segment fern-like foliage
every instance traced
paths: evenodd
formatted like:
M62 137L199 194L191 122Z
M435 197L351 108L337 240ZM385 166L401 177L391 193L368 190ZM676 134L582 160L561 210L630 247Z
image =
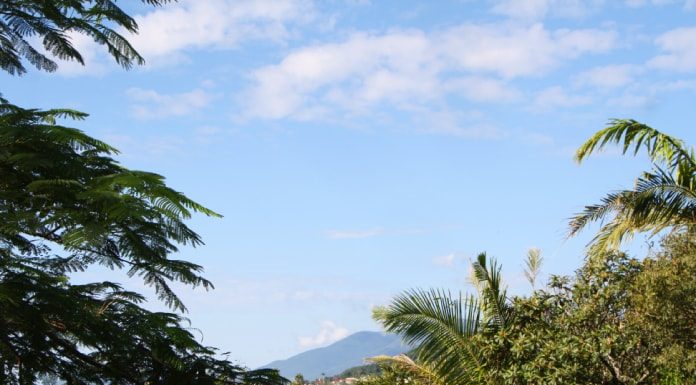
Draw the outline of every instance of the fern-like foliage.
M586 206L584 211L570 220L570 236L575 235L591 223L599 221L603 223L590 246L591 254L598 255L609 249L617 248L623 241L629 239L637 233L646 232L653 235L667 229L679 231L694 226L696 222L696 159L693 148L689 149L680 140L633 120L613 120L608 127L598 132L579 148L576 154L576 161L581 162L594 152L610 144L620 145L624 154L631 152L636 155L643 148L646 152L653 164L652 170L644 173L637 178L633 188L609 193L598 204Z
M54 59L71 60L84 64L84 60L81 54L72 44L69 34L83 34L89 36L97 43L104 46L117 63L128 69L134 64L143 64L144 60L123 35L118 33L114 27L119 27L131 33L136 33L138 29L137 23L112 0L56 0L52 1L34 0L5 0L0 3L0 68L11 74L22 74L27 72L22 60L27 61L37 69L50 72L55 71L58 66ZM150 5L156 6L171 2L171 0L140 0ZM36 37L40 40L44 51L31 45Z
M200 275L201 267L190 262L170 259L170 255L178 250L178 245L200 246L203 240L183 222L195 212L210 216L220 216L166 185L162 176L152 173L126 169L111 158L116 149L75 129L56 124L56 120L64 117L82 119L87 115L71 110L37 110L23 109L3 101L0 105L0 174L0 214L4 220L0 227L0 241L19 249L31 249L50 242L62 246L60 256L54 256L55 264L68 271L82 270L95 263L114 268L126 268L130 276L141 276L146 283L153 286L161 299L174 309L185 310L184 305L170 288L171 281L209 288L213 285Z
M201 345L187 327L187 320L176 314L148 311L139 306L144 299L141 295L124 290L117 284L110 282L100 282L81 285L70 284L64 276L55 274L43 258L27 258L12 254L9 249L3 248L0 252L0 358L0 383L11 385L35 384L38 377L49 376L69 384L112 385L161 384L204 385L282 385L287 382L273 370L249 371L242 367L216 357L215 349Z
M287 383L275 370L249 371L218 356L215 349L201 345L191 332L186 319L176 313L148 311L139 305L145 300L140 294L123 290L117 283L105 282L76 285L69 282L69 272L84 270L96 263L115 269L125 269L130 276L140 276L145 283L154 287L160 299L175 310L184 311L185 307L171 288L173 281L208 288L213 285L201 275L202 267L191 262L170 258L180 245L201 246L202 238L184 223L196 212L215 217L220 216L166 185L161 175L126 169L113 159L116 149L76 129L59 125L62 118L85 119L86 115L76 111L60 109L48 110L24 109L0 99L0 265L0 383L12 385L34 384L41 377L57 378L61 383L87 385L131 385L154 384L191 385L283 385Z

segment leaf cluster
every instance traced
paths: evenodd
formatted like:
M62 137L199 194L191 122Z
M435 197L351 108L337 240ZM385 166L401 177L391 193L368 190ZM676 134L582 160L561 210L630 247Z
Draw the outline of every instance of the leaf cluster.
M472 266L480 290L479 295L465 295L460 293L454 297L450 292L436 289L426 290L413 289L397 296L389 306L376 309L373 317L380 322L387 331L402 335L406 343L417 347L414 352L416 362L427 367L423 369L438 376L443 384L471 384L484 382L486 375L486 364L475 344L475 336L481 334L488 335L507 328L514 315L511 310L501 276L501 267L493 259L489 260L485 253L480 253Z
M23 109L3 101L0 106L0 213L4 220L0 228L0 240L13 248L34 254L45 252L49 245L60 245L62 252L43 255L51 260L55 269L62 272L81 271L96 263L115 269L125 268L130 276L141 276L146 284L154 286L159 297L174 309L185 310L184 305L170 288L171 281L209 288L213 285L200 275L201 267L188 261L170 259L169 255L179 250L177 245L197 246L202 244L200 237L183 222L195 212L213 216L220 216L167 186L162 175L126 169L110 157L116 150L78 130L55 124L57 118L66 117L82 119L85 114L68 110L52 110L44 111Z
M0 217L0 320L0 384L34 384L42 376L59 379L68 384L246 384L277 385L287 382L273 370L248 371L219 357L215 350L197 342L183 317L173 313L149 311L140 306L144 299L140 294L126 291L114 282L98 282L82 285L70 284L69 274L99 264L112 269L125 269L129 275L142 277L144 283L153 286L161 299L174 310L184 311L185 307L169 286L173 282L209 288L213 285L200 275L201 267L191 262L169 258L182 245L197 246L202 244L200 237L183 222L194 213L220 216L167 186L161 175L127 169L110 157L118 151L76 129L58 124L66 118L83 119L87 116L77 111L57 109L49 110L24 109L0 99Z
M138 29L136 21L119 7L116 1L108 0L5 0L0 3L0 68L14 75L21 75L27 71L21 59L26 60L37 69L52 72L57 69L57 64L49 55L62 60L73 60L84 65L84 58L71 42L71 35L80 34L88 36L98 44L105 46L116 62L125 68L129 68L134 64L144 64L144 59L132 46L122 33L136 33ZM150 5L160 5L171 2L171 0L141 0ZM41 48L35 46L35 39L41 40Z
M586 206L584 211L571 219L570 226L570 236L576 235L590 223L599 221L603 223L592 243L591 254L601 254L607 250L616 248L623 240L631 238L635 233L644 232L654 235L664 230L682 231L696 225L696 157L693 150L686 147L682 141L634 120L613 120L608 127L598 132L579 148L576 154L576 161L581 162L594 152L602 149L609 144L619 144L624 154L630 152L635 155L644 148L653 164L652 170L644 173L636 179L634 188L608 193L600 203Z
M406 362L398 357L378 357L378 362L402 373L411 373L427 383L459 384L557 384L696 385L696 307L696 238L693 233L675 233L666 238L661 253L639 260L620 253L608 253L599 258L591 258L571 277L552 276L548 285L529 296L506 298L494 290L500 283L483 290L477 302L466 299L458 303L441 291L410 290L395 298L390 306L380 309L375 315L387 330L401 334L407 342L422 343L414 360ZM492 284L499 269L492 263L478 274ZM487 266L477 261L479 269Z
M70 284L65 276L55 274L45 260L21 258L4 248L0 262L0 343L0 384L34 384L39 377L47 375L61 380L68 384L111 384L115 385L146 384L245 384L276 385L283 382L275 370L248 371L223 359L216 358L216 351L199 343L186 325L187 320L174 313L154 312L143 309L139 304L145 299L139 294L123 290L119 285L111 282L100 282L81 285Z

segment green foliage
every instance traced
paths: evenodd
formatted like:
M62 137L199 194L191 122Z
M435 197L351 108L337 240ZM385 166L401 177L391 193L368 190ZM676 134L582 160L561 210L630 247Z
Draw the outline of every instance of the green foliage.
M337 377L342 378L357 378L366 376L371 375L376 375L382 372L377 364L372 363L369 364L358 366L347 369L340 373Z
M674 379L675 383L696 384L696 300L696 233L692 232L668 236L663 242L663 250L654 258L646 259L643 273L636 280L632 289L632 303L635 308L635 315L643 327L643 333L651 336L651 343L659 347L659 354L655 355L654 359L664 377Z
M246 383L270 385L282 382L277 373L271 370L248 372L242 368L215 357L215 350L199 344L185 325L186 320L175 314L147 311L138 305L144 300L139 294L122 290L119 285L111 282L101 282L82 285L70 285L66 277L57 274L41 259L24 259L11 255L11 251L4 248L0 265L0 338L0 384L32 384L42 375L49 375L71 384L231 384Z
M355 385L444 385L438 376L431 372L429 368L422 364L417 363L405 355L401 355L393 357L381 356L372 358L371 361L380 368L379 374L375 374L359 378Z
M56 0L52 1L32 0L5 0L0 3L0 68L12 74L22 74L26 72L22 58L38 69L50 72L57 70L57 63L32 44L32 38L39 37L46 52L62 60L74 60L84 65L83 57L71 43L70 35L75 33L87 35L100 45L104 45L116 62L126 68L130 68L134 64L143 64L144 60L125 38L116 31L114 25L132 33L137 32L138 27L134 19L122 10L113 0ZM167 3L172 0L140 0L151 5L159 5Z
M513 318L501 280L500 267L494 260L488 261L483 252L472 265L481 290L479 298L460 294L455 297L451 293L439 290L410 290L396 297L390 306L376 309L374 316L381 323L387 331L402 335L406 342L413 346L418 346L414 352L418 364L427 366L428 370L437 375L440 382L448 384L471 384L485 381L486 365L479 351L474 344L474 335L506 329Z
M610 126L598 132L577 150L576 161L581 162L593 152L602 148L611 143L622 144L623 154L631 151L635 154L643 147L653 163L653 170L638 177L633 189L610 193L598 204L587 206L583 212L572 218L570 225L570 236L577 234L590 223L606 220L595 237L591 248L593 254L601 254L606 250L618 247L623 240L631 237L638 232L647 232L654 235L666 229L682 231L696 224L696 158L693 149L687 149L681 141L633 120L613 120Z
M144 299L139 293L125 291L116 283L106 281L74 286L68 275L97 263L113 269L126 269L129 276L140 276L174 310L185 311L184 305L169 286L173 281L212 289L212 284L200 275L201 267L188 261L169 258L181 245L200 246L202 239L183 222L194 213L220 216L166 185L161 175L124 168L111 157L118 152L112 147L81 132L57 123L63 119L83 120L87 114L67 109L36 110L20 108L0 98L0 304L0 384L18 385L41 383L77 385L140 385L147 384L202 385L243 384L276 385L288 383L274 370L249 371L218 356L215 349L201 345L193 336L185 318L173 313L148 311L140 306ZM84 63L81 55L70 43L70 34L84 34L105 47L118 63L127 68L145 61L114 28L137 32L135 20L109 0L8 0L0 3L0 68L13 75L26 72L22 58L40 70L55 71L57 64L31 44L37 36L50 56ZM141 0L151 5L162 5L170 0Z
M471 309L472 300L457 301L441 291L409 291L394 299L390 306L379 310L375 315L387 330L399 333L407 340L424 344L409 367L397 362L398 357L380 360L402 375L420 373L420 379L427 378L423 373L432 373L431 383L458 384L557 384L696 385L696 292L696 238L693 232L672 234L664 240L662 253L639 260L620 253L606 253L599 258L589 258L573 277L552 277L548 286L526 297L514 297L504 301L499 279L500 270L494 263L489 267L478 261L477 276L487 279L478 304L479 312L466 313L464 308ZM386 385L389 374L365 384Z
M0 214L4 219L0 229L0 238L9 247L49 259L54 267L66 271L81 271L91 264L97 263L112 268L127 268L129 276L141 276L148 285L154 286L160 298L175 309L184 310L184 306L168 285L172 281L211 288L211 283L200 276L201 266L185 261L169 259L168 255L177 251L177 244L196 246L202 244L200 237L183 223L194 211L213 216L219 215L165 185L163 177L156 174L126 169L109 157L117 151L104 143L89 137L78 130L54 124L58 117L85 118L85 114L68 110L26 110L2 101L0 105L0 171L4 177L0 180ZM60 253L47 254L46 241L63 247Z
M161 299L176 311L186 309L170 287L171 282L212 287L211 283L200 276L201 267L190 262L168 258L181 245L202 245L201 237L185 225L184 220L196 212L212 216L218 215L167 186L160 175L124 168L111 157L117 150L77 130L57 124L60 118L84 119L86 114L69 110L33 110L21 108L0 100L0 198L0 311L0 384L33 384L40 378L57 379L72 384L252 384L275 385L285 382L274 370L248 371L216 356L215 349L200 345L191 333L184 318L174 313L151 312L139 307L144 298L111 282L99 282L82 285L70 284L68 273L85 270L94 263L114 269L126 269L129 275L142 277L145 283L153 286Z
M291 383L291 385L303 385L307 383L303 375L298 373L298 374L295 375L294 379Z

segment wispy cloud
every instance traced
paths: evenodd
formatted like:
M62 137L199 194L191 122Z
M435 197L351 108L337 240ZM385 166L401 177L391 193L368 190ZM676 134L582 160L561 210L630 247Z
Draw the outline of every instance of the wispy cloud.
M579 106L588 104L592 102L592 98L586 95L569 93L567 90L560 86L553 86L541 90L536 96L532 105L532 109L544 111L559 107L566 107L566 108Z
M311 336L304 336L298 337L298 342L301 348L312 348L324 346L330 344L348 336L349 330L334 323L333 321L328 320L326 321L322 321L319 332L315 335Z
M442 31L429 33L419 30L395 31L378 35L358 33L339 43L321 44L296 50L287 55L280 63L259 68L252 73L253 84L243 95L245 116L266 119L278 119L291 118L299 120L316 119L343 114L364 114L379 106L386 104L404 110L414 105L426 105L437 102L449 94L458 93L473 102L488 103L510 102L520 98L520 93L508 83L513 78L539 76L557 67L563 62L586 54L607 52L615 45L615 32L589 29L579 30L549 30L540 24L521 26L517 24L501 23L496 24L465 24Z
M575 84L579 86L585 86L597 88L604 90L608 90L623 87L632 83L637 75L643 72L643 67L631 64L619 64L617 65L610 65L595 67L581 73L575 76Z
M568 0L497 0L493 8L493 12L517 19L532 20L538 20L542 19L548 15L563 17L578 18L584 16L597 9L602 2L598 1Z
M312 0L182 0L134 17L140 28L136 35L122 30L118 31L126 36L133 46L146 60L146 68L176 65L193 60L189 56L192 52L209 49L234 49L245 42L259 40L282 42L292 38L296 34L294 27L306 24L317 16ZM85 62L84 66L74 62L65 62L59 66L58 73L65 76L92 75L101 75L118 68L104 47L94 42L90 37L77 33L69 34L73 44L81 53Z
M682 72L691 72L696 71L696 27L688 27L674 29L659 36L655 39L655 43L664 53L653 58L648 63L649 66L654 68Z
M326 232L326 236L330 239L359 239L370 238L385 234L385 230L381 228L373 228L375 229L361 230L347 230L331 230Z
M455 254L451 253L443 256L434 257L432 260L434 265L436 266L443 267L453 267L455 264Z
M187 92L172 94L163 94L153 90L149 90L138 88L130 88L127 92L127 96L132 102L131 111L134 117L141 119L154 119L188 115L198 111L209 105L214 98L216 96L202 89L196 89Z
M432 233L449 231L462 229L460 225L441 225L439 226L403 228L389 228L379 227L357 230L329 230L324 232L324 234L327 238L336 240L347 239L362 239L383 236L409 236L430 234Z
M280 41L288 38L292 35L291 24L310 21L314 14L312 2L305 0L186 0L136 17L140 33L131 37L134 47L152 62L160 65L168 62L181 60L187 51L208 48L227 49L234 48L245 40L263 39Z

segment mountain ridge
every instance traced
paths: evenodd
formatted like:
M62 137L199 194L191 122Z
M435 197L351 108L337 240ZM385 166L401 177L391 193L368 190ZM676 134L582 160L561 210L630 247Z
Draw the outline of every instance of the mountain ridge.
M409 346L402 343L399 337L395 335L371 331L359 331L327 346L313 349L295 355L283 360L277 360L261 367L278 369L284 377L291 379L297 374L302 374L308 382L326 375L328 377L337 375L347 369L364 364L364 359L379 355L395 355L412 350Z

